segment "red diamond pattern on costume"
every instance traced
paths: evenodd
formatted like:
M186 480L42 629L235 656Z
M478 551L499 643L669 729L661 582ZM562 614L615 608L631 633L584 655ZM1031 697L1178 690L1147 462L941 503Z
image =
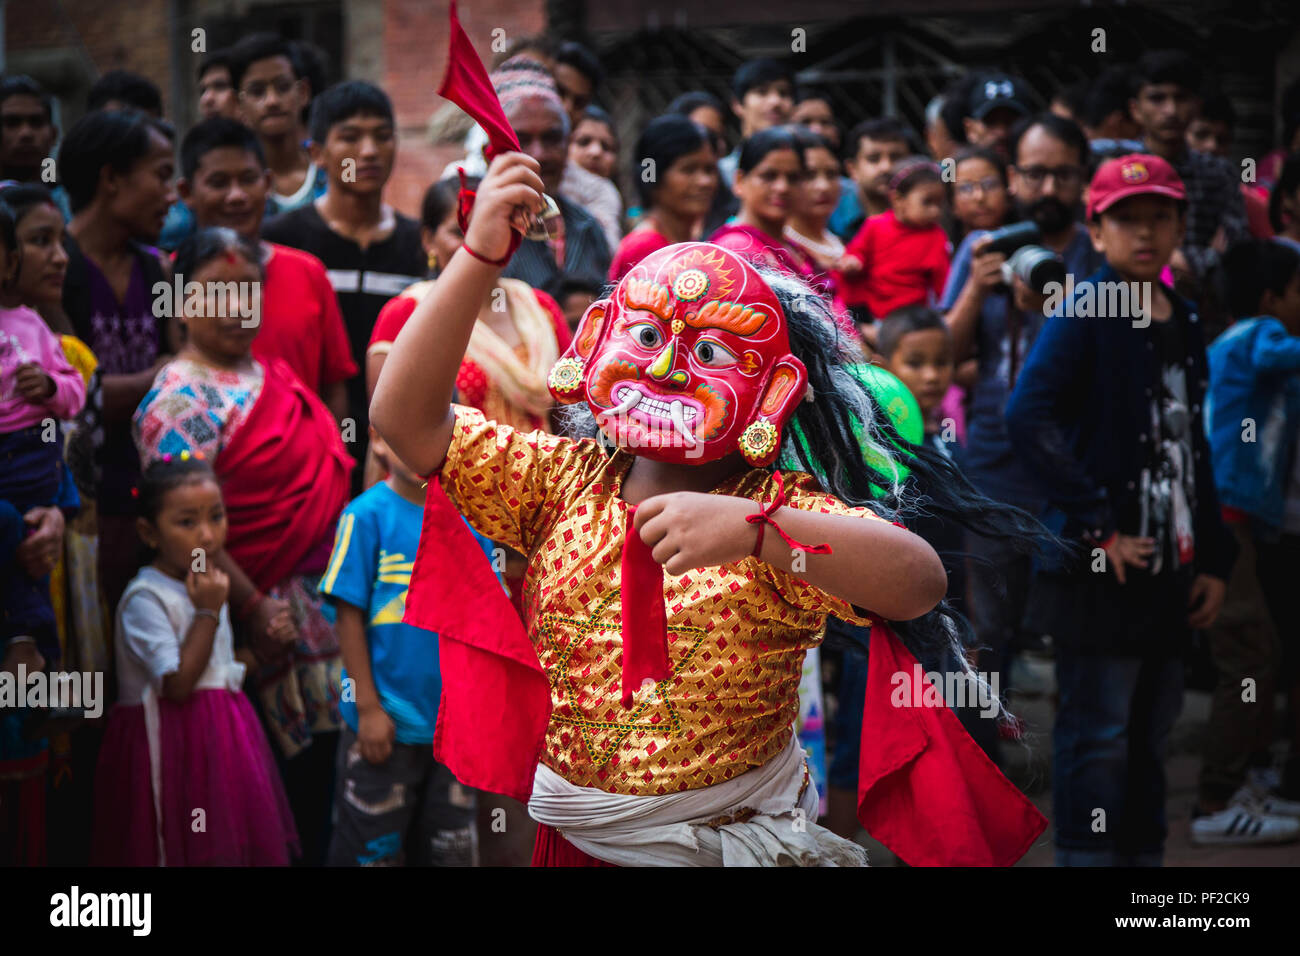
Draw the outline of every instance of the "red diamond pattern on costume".
M638 697L629 711L621 706L620 562L627 506L619 497L620 485L633 460L626 452L608 456L593 442L576 442L539 432L521 433L485 420L477 413L458 406L456 428L443 475L443 487L473 526L486 536L529 556L524 595L525 619L551 688L553 709L542 761L574 784L627 794L667 793L710 785L768 761L785 747L796 713L804 652L819 643L827 614L867 624L851 607L791 575L751 558L733 564L665 576L664 599L668 614L670 677L655 685L653 698ZM809 475L784 473L788 507L881 520L867 509L850 508L820 492ZM740 473L714 491L770 503L777 489L770 471L752 470Z

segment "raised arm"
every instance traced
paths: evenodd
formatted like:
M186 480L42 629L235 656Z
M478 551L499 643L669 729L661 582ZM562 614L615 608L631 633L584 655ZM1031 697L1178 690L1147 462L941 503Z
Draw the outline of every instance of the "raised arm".
M397 455L416 473L425 476L440 469L452 437L450 406L457 375L480 307L501 270L474 257L463 248L450 259L432 290L421 300L398 336L376 382L370 410L370 421ZM508 253L512 228L521 227L528 214L541 211L543 186L535 159L520 153L508 153L495 158L479 187L464 244L486 259L499 260Z

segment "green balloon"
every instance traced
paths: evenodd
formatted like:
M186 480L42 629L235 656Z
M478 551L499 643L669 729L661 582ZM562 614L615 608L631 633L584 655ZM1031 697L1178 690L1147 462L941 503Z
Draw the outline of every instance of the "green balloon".
M863 384L889 416L895 428L906 441L919 445L924 439L924 424L919 405L909 389L894 375L881 367L865 363L848 365L849 372ZM897 482L906 479L910 472L901 460L907 453L899 448L895 460L888 460L868 445L860 422L853 425L865 462L876 471L894 475ZM789 426L797 443L807 448L805 436L797 422L792 421ZM802 466L790 455L785 455L778 463L782 468L797 469ZM816 467L813 473L825 483L825 473ZM873 492L878 498L884 494L884 490L873 485Z

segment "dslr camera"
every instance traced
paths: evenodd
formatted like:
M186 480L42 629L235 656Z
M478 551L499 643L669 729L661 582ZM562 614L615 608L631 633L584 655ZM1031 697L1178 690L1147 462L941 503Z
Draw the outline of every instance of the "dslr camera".
M1005 226L991 232L981 252L1000 252L1008 258L1002 267L1003 282L1009 287L1014 277L1018 277L1037 295L1046 295L1048 287L1053 283L1064 285L1066 273L1065 265L1059 256L1041 244L1041 234L1037 225L1029 220Z

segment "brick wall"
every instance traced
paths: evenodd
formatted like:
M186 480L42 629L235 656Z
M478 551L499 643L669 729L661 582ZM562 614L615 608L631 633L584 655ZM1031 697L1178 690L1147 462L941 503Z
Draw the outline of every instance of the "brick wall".
M444 73L446 59L448 0L384 0L384 63L382 84L392 99L401 133L397 167L388 189L389 201L406 213L416 216L423 192L445 165L459 156L455 149L434 146L427 141L426 128L429 117L443 101L434 92ZM504 29L506 44L522 36L543 32L546 25L545 0L461 0L458 10L463 27L486 64L491 64L493 29Z
M11 68L45 64L46 69L32 71L64 100L66 124L81 114L87 77L115 68L129 69L151 79L162 89L167 113L171 116L167 0L62 0L62 18L54 5L33 0L11 0L6 6L6 46ZM458 151L429 144L426 132L428 118L442 102L434 92L446 65L448 0L355 0L349 26L365 34L359 37L350 29L349 47L357 53L354 72L379 81L393 99L401 135L398 164L388 190L391 203L408 214L416 215L425 188ZM546 27L545 0L460 0L462 23L486 64L492 60L493 29L501 28L508 43L521 36L542 32ZM381 31L380 55L371 31ZM80 69L68 69L67 63L81 61Z
M83 59L78 46L83 46L90 61L81 72L97 75L115 68L127 69L150 78L162 91L165 108L170 113L169 31L166 0L131 0L127 2L106 2L102 0L62 0L61 9L50 3L20 0L5 5L6 55L10 69L31 69L41 74L40 66L51 62L49 55L64 49L64 59ZM63 71L58 75L40 76L61 99L70 120L82 114L84 91L73 86L79 79Z

